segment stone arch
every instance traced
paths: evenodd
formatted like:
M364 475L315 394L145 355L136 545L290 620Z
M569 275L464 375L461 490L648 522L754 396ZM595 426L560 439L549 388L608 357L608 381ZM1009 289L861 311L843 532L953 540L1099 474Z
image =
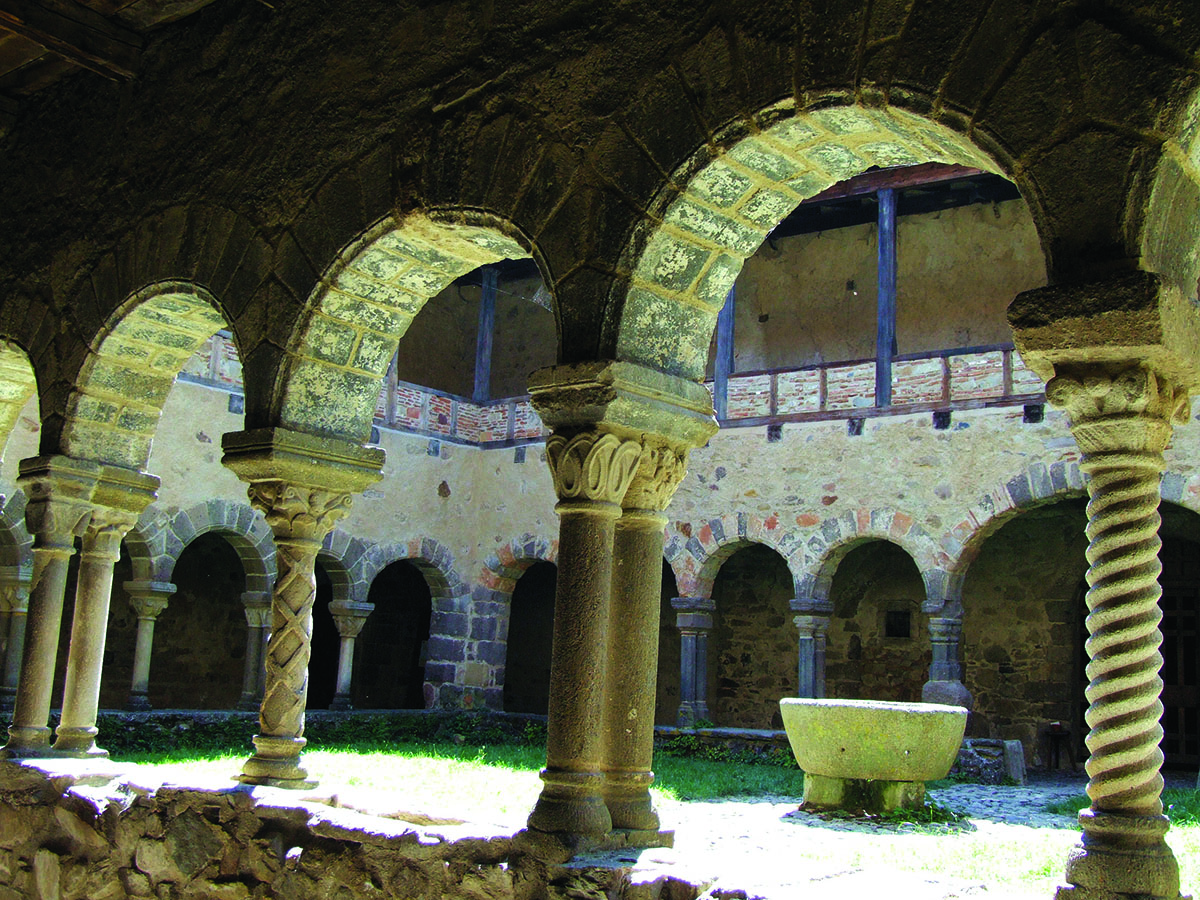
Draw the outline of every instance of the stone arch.
M537 560L557 564L558 540L525 533L520 539L503 544L487 558L472 590L468 607L470 634L487 635L473 642L469 659L467 649L459 650L456 644L446 646L440 673L441 678L436 702L442 706L471 706L499 710L503 709L503 691L512 596L518 579ZM468 663L475 663L476 681L483 681L482 685L466 686ZM431 639L431 664L433 659L433 643Z
M1162 141L1151 185L1145 197L1136 195L1132 198L1128 227L1141 229L1135 238L1144 267L1165 277L1187 297L1196 297L1200 282L1200 244L1194 224L1200 217L1200 89L1196 89L1180 107L1174 127L1166 130L1166 139Z
M4 449L23 409L28 402L37 392L37 379L27 353L16 343L6 340L0 340L0 453Z
M100 346L119 328L129 341L119 351L116 341L109 349L110 363L118 365L150 356L150 371L160 375L171 364L168 356L179 353L181 335L200 325L196 311L167 305L124 321L142 299L179 290L183 297L204 297L207 305L221 315L213 330L231 324L240 350L241 315L266 299L260 295L269 275L272 250L255 225L226 207L198 204L172 206L139 222L89 266L87 261L71 261L54 269L67 274L50 285L60 309L69 310L75 321L78 344L64 348L56 342L37 357L45 383L43 452L58 452L81 390L88 383ZM173 326L164 344L145 343L146 329L169 323ZM173 377L193 350L185 354L168 377ZM145 410L130 410L133 419ZM86 452L83 456L110 461ZM177 321L181 312L187 321Z
M751 513L740 512L727 514L707 520L697 527L690 523L673 523L668 526L664 556L674 572L680 596L711 598L713 582L723 562L739 549L750 543L760 543L778 552L787 563L798 585L798 572L792 560L801 548L799 534L785 530L779 516L773 513L765 518Z
M356 578L364 587L364 601L372 583L390 565L397 562L409 562L419 571L429 589L431 609L423 692L425 707L429 708L438 703L443 688L442 667L461 653L462 660L473 660L478 649L469 621L470 589L457 573L453 555L448 548L432 538L415 538L408 540L375 545L368 547L356 569ZM452 687L462 687L462 682L453 680Z
M743 264L776 225L802 201L873 166L886 167L931 162L954 163L997 172L998 165L963 136L937 123L894 106L833 105L802 112L791 98L731 124L676 170L650 206L645 226L636 230L622 257L618 271L629 272L628 281L614 283L604 342L613 346L615 357L697 381L703 379L711 335L720 309Z
M898 545L912 557L930 590L930 596L938 596L939 592L932 590L948 559L927 531L905 512L885 507L873 508L863 507L821 520L812 514L795 517L796 529L786 530L777 516L775 528L785 532L778 542L796 578L798 604L810 602L821 608L827 603L833 575L844 556L855 546L870 540L884 540Z
M187 361L227 321L216 299L207 289L189 282L156 282L132 294L94 339L68 399L58 447L65 455L143 470L148 462L151 445L162 409L176 377Z
M427 300L472 269L508 258L528 258L530 242L514 227L486 215L437 211L380 219L343 248L309 295L305 314L294 329L275 391L272 419L286 428L361 442L369 437L381 385L400 338Z
M213 499L177 513L171 520L166 538L169 565L164 572L164 580L170 580L180 553L193 539L210 532L217 532L227 540L241 560L245 576L245 592L269 596L276 577L275 546L272 533L263 516L247 504L236 503L221 499Z
M24 515L27 498L23 491L17 489L10 498L0 498L0 510L0 568L28 573L32 571L32 537L26 529Z

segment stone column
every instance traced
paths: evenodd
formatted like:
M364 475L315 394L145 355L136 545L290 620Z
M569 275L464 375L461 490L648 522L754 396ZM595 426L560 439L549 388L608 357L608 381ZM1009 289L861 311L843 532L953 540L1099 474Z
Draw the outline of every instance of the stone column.
M24 645L29 601L29 588L28 573L14 571L8 574L8 579L0 588L0 595L8 610L8 622L7 641L0 684L0 710L12 710L16 694Z
M254 737L256 752L244 764L240 781L299 789L313 786L301 764L312 619L312 607L315 597L315 561L325 537L348 511L354 494L381 478L382 451L352 443L278 428L225 434L223 463L249 483L248 492L252 504L263 513L275 537L278 577L272 598L271 633L266 652L266 683L260 710L260 733Z
M605 723L606 739L604 796L613 828L657 835L660 823L648 790L653 781L652 766L664 529L667 520L663 512L687 470L687 449L647 440L644 444L635 475L622 503L623 509L616 526L605 701Z
M796 598L788 602L792 611L798 614L792 619L798 630L798 698L823 698L825 694L825 667L826 643L831 610L829 602L811 598Z
M270 595L257 592L245 592L242 596L247 627L247 636L242 693L237 705L238 709L247 711L258 710L263 696L265 680L265 654L270 632L271 604Z
M1047 381L1047 400L1065 410L1082 456L1081 467L1089 476L1087 601L1088 761L1090 807L1079 814L1084 837L1069 857L1060 898L1179 898L1178 865L1164 838L1169 826L1161 805L1161 642L1158 574L1159 479L1173 424L1190 419L1189 389L1196 387L1200 348L1200 318L1182 295L1148 272L1096 284L1046 288L1019 295L1008 311L1020 353L1028 365Z
M932 647L932 655L929 677L922 690L922 702L962 706L971 709L973 705L973 698L962 682L962 666L960 662L960 650L962 627L962 619L956 616L931 617L928 624Z
M352 687L353 659L356 638L361 631L369 614L374 610L374 604L345 601L340 602L334 601L328 604L341 639L339 653L336 692L330 706L331 710L353 710L350 696Z
M61 716L53 749L55 755L81 757L108 755L96 743L96 725L114 567L119 558L121 541L137 521L138 514L155 498L159 480L152 475L121 467L105 465L93 491L93 511L83 537Z
M559 500L555 508L560 518L559 566L554 617L548 721L547 764L541 774L544 787L529 819L529 827L538 831L578 835L606 835L611 829L611 819L602 795L604 693L610 620L610 601L615 523L621 512L620 503L633 477L641 452L641 444L594 430L568 437L555 433L547 440L547 455Z
M693 728L697 721L710 718L707 703L707 671L708 637L712 630L715 601L709 598L689 597L678 597L671 600L672 608L676 610L676 623L681 635L681 701L678 713L677 725L682 728Z
M91 515L90 499L101 466L59 456L22 459L18 482L29 499L25 510L26 525L33 538L33 564L25 638L9 736L3 752L8 757L49 756L51 731L48 723L69 559L75 550L75 539L85 530Z
M606 837L614 825L606 800L606 770L614 773L610 795L627 822L649 824L658 842L657 819L644 794L650 779L647 736L652 734L656 627L649 634L624 636L617 640L634 655L626 661L612 645L615 630L637 630L613 619L614 543L626 496L636 474L677 464L647 447L700 445L716 430L709 393L703 386L628 363L600 362L551 367L533 374L530 385L534 406L552 433L545 446L559 501L560 533L548 725L547 764L542 774L543 790L529 818L530 830L555 834L574 847ZM635 595L621 598L619 610L635 610L641 622L659 602L661 564L661 508L638 492L632 496L621 542L620 586ZM626 731L630 711L650 719ZM650 563L651 533L656 528L659 538Z
M124 588L130 596L130 604L138 618L138 626L131 689L125 708L132 711L141 711L153 709L147 697L156 618L167 608L169 598L176 590L176 586L169 583L146 581L125 582Z

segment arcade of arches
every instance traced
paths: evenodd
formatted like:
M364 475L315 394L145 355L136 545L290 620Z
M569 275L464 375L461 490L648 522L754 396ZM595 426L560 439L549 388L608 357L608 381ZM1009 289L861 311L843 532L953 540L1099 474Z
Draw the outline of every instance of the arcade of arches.
M1197 218L1200 213L1200 10L1154 2L1028 15L990 4L843 4L819 14L797 7L634 3L579 12L357 3L335 17L310 0L286 8L215 3L138 38L137 77L119 88L87 73L24 84L15 115L0 102L0 271L0 487L0 627L9 758L97 755L99 706L258 709L259 729L239 777L247 783L302 788L305 709L440 708L545 711L549 734L543 787L528 826L573 846L662 839L649 792L653 723L777 729L780 695L950 701L970 706L973 735L1021 740L1030 763L1047 764L1051 732L1087 759L1092 807L1066 879L1083 896L1179 896L1160 803L1160 765L1198 765L1200 445L1190 392L1200 383Z

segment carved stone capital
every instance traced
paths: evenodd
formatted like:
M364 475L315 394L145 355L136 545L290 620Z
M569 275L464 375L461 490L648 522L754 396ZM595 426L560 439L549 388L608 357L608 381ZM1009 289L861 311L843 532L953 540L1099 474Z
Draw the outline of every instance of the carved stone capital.
M1084 454L1115 452L1161 453L1169 443L1172 424L1185 424L1190 417L1190 399L1187 387L1178 384L1143 363L1126 366L1065 364L1056 368L1056 374L1047 385L1047 398L1050 403L1065 410L1070 421L1072 433Z
M130 598L130 605L139 619L147 619L154 620L166 609L170 597L178 590L174 584L166 582L142 581L128 581L123 585Z
M28 498L25 513L26 528L34 538L35 547L51 544L70 543L85 532L92 511L91 498L102 467L98 464L62 456L31 457L20 461L18 483Z
M938 643L956 643L961 639L963 619L955 617L931 617L928 621L928 626L932 642Z
M357 603L349 601L331 601L329 605L329 610L333 616L335 625L341 637L357 637L361 631L369 615L374 610L375 605L371 603Z
M642 448L634 476L623 500L623 506L628 510L636 509L661 511L666 509L687 471L689 448L648 438L643 441Z
M547 456L557 495L562 502L587 501L620 504L629 488L641 457L642 447L638 441L622 439L613 434L590 429L569 437L557 433L550 436L546 443Z
M348 493L299 486L281 481L258 481L248 485L247 491L252 506L262 512L276 539L306 541L320 543L339 521L348 514L352 503L352 496Z
M222 463L247 483L266 482L279 482L337 493L357 494L380 479L385 455L381 449L364 447L357 443L278 428L225 433L222 440L223 455Z
M17 566L0 572L0 612L8 614L25 614L28 610L30 582L30 572L20 570Z

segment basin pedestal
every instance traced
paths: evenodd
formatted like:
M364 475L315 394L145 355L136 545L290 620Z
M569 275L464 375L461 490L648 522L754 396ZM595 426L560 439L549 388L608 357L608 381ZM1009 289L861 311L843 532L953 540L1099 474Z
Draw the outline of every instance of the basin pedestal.
M804 809L822 810L831 809L885 813L904 808L919 808L924 804L925 782L946 777L960 749L968 713L965 708L938 704L826 699L786 698L780 701L782 717L796 760L805 773Z

